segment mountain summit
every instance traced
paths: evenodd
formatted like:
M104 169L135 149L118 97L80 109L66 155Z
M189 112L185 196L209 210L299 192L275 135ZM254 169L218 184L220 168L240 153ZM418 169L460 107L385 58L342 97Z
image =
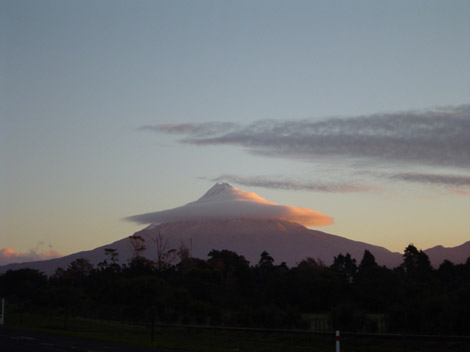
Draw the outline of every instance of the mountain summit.
M285 205L281 205L268 201L254 193L243 191L236 188L226 183L217 183L200 198L195 201L179 207L171 209L131 216L126 219L132 221L142 224L157 224L169 222L208 219L218 220L225 219L274 219L293 222L308 226L321 226L331 224L334 220L326 215L310 209Z
M234 200L238 199L243 198L243 193L249 193L245 192L239 190L227 183L217 183L207 191L203 196L199 198L196 202L209 202L207 201Z

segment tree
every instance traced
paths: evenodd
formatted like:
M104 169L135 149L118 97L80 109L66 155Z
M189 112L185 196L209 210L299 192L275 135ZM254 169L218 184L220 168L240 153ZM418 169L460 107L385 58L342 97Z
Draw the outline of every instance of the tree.
M118 254L117 249L109 248L105 248L104 252L105 252L106 259L102 262L98 263L98 267L103 269L106 270L110 269L112 271L117 271L121 268L120 267L117 263L118 259ZM108 263L108 259L110 260L111 264Z
M66 272L62 267L58 267L55 271L53 275L51 277L51 281L54 282L60 282L65 280L66 278Z
M91 272L93 270L93 266L88 259L84 258L77 258L77 259L71 262L68 267L67 272L72 275L77 274L84 276L88 276Z
M244 256L238 254L232 251L226 250L221 250L221 251L212 249L208 254L209 258L209 264L216 269L222 272L226 281L229 277L233 275L237 275L242 272L246 272L249 268L249 263Z
M274 266L274 261L273 257L270 256L268 252L264 251L263 251L260 256L260 260L256 266L256 270L259 276L258 280L263 281L268 280L269 272L270 274L273 270Z
M338 274L344 281L348 283L352 283L353 279L356 274L358 269L356 264L356 260L351 258L351 256L348 252L344 257L341 253L336 257L334 257L334 261L330 268Z
M134 251L134 257L139 258L137 257L141 257L142 253L146 250L145 239L140 235L135 234L131 236L129 236L129 237L131 244L132 247Z
M208 254L209 258L208 263L210 267L222 274L224 285L228 295L235 299L234 300L238 301L242 298L247 297L252 291L251 273L249 263L244 256L238 254L232 251L226 250L213 250Z
M369 250L365 250L361 261L358 268L358 275L364 275L373 271L378 268L378 264L376 262L375 257Z
M382 312L384 311L400 297L400 293L396 291L399 283L395 274L390 270L385 267L381 267L376 263L375 258L371 252L366 249L353 282L355 300L363 308L365 308L375 313Z
M320 260L309 257L303 260L294 268L289 271L289 281L291 293L290 303L299 307L301 311L310 313L327 312L342 293L340 289L341 283L337 275L331 270Z
M412 243L405 248L403 256L403 262L398 269L402 277L404 287L406 294L406 326L408 330L415 332L429 332L432 321L438 314L434 317L431 316L429 310L431 305L435 303L436 312L439 310L445 310L446 303L445 300L435 300L439 291L439 287L434 280L434 270L431 265L428 257L422 250L418 250Z
M70 280L72 284L82 284L84 281L90 274L94 268L88 259L82 258L78 258L71 262L65 272L66 279Z
M6 297L11 302L16 302L17 300L20 305L26 306L32 303L40 301L44 295L44 290L47 283L47 279L44 273L34 269L24 268L25 269L13 270L9 270L0 277L0 297Z
M274 260L272 256L270 256L268 252L264 251L263 251L260 256L260 261L259 259L258 267L273 267Z
M413 244L409 244L406 248L403 256L404 260L401 267L407 280L415 281L420 282L425 282L429 281L432 275L433 271L429 258L422 250L418 250Z
M444 260L440 266L439 267L437 272L440 284L441 284L442 288L445 293L452 289L456 286L457 278L457 272L456 267L453 263L448 260Z
M155 269L155 262L152 261L142 256L137 256L139 257L135 257L131 258L125 271L132 276L141 275L147 275L153 273Z
M187 247L183 241L181 241L179 248L178 246L177 256L179 257L180 261L185 261L191 259L192 256L191 253L190 249Z
M118 255L117 249L113 248L105 248L105 255L110 258L111 263L113 264L117 264L119 253Z
M169 238L165 237L159 229L154 237L150 236L149 237L154 243L156 247L156 252L157 256L156 265L157 270L160 271L167 269L175 259L178 253L177 253L176 249L170 249L168 244Z

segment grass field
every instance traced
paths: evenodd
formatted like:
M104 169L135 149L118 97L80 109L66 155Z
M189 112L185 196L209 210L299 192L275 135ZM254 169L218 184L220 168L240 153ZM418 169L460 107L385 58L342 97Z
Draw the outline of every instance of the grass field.
M91 340L112 342L122 344L201 352L227 352L231 351L264 352L290 351L294 352L307 351L313 351L322 352L335 351L335 339L333 333L320 335L308 332L302 333L284 333L272 331L251 331L209 330L190 327L156 327L153 341L151 341L151 327L128 324L81 319L71 319L65 320L59 317L48 317L33 315L14 315L7 318L6 325L12 327L37 330ZM470 350L470 341L438 341L422 339L418 340L413 340L401 338L373 338L348 335L342 338L341 345L341 352L370 352L374 351L393 352L428 352L449 351L462 352Z

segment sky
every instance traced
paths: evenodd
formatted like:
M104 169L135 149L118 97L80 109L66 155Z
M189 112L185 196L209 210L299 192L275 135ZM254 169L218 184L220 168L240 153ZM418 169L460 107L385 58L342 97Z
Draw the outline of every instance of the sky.
M470 240L470 1L462 1L203 1L102 1L0 0L0 263L65 255L94 248L121 239L141 229L143 225L125 220L134 215L174 208L199 199L215 182L227 182L240 189L253 192L273 203L312 209L335 219L333 224L312 228L401 252L410 242L423 249L437 245L456 246Z

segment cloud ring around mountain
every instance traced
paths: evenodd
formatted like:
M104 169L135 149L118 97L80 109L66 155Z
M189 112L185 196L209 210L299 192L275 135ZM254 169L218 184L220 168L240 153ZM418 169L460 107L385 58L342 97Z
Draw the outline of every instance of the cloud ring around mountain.
M206 219L222 219L239 218L262 219L271 218L299 223L305 226L321 226L328 225L333 223L333 218L319 212L306 208L282 205L269 202L253 193L241 191L227 184L217 184L202 197L197 201L172 209L142 214L131 216L125 219L142 224L157 224L167 222L172 222L205 218Z

